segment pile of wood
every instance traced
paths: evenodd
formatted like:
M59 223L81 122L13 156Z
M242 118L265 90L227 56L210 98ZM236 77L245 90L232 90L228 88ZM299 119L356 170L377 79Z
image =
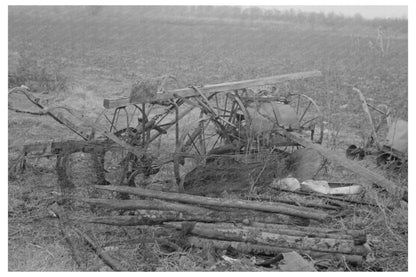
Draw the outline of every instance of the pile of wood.
M232 248L244 253L265 254L269 255L295 251L317 258L343 259L354 264L360 264L369 251L366 245L367 237L365 232L357 230L339 230L316 227L331 222L332 218L327 212L309 207L303 207L287 204L235 199L212 198L178 193L164 192L133 187L119 186L96 186L97 189L136 195L146 199L129 200L103 199L80 199L90 205L108 210L133 211L127 215L91 216L76 219L84 222L120 226L147 226L156 225L181 231L190 245L198 247L213 246L220 249L227 249Z

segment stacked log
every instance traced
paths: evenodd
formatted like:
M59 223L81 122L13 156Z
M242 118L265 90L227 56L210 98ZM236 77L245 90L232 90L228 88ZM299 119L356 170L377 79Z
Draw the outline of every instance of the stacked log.
M278 229L266 231L258 227L217 223L204 223L198 222L192 223L170 222L164 224L185 231L189 234L200 237L226 241L233 241L250 243L260 245L274 246L284 248L299 250L304 250L334 254L360 255L363 256L367 254L367 249L361 244L356 246L356 243L361 243L361 241L354 241L353 236L349 239L345 237L334 237L330 238L317 236L311 237L299 234L293 235L282 234Z
M367 240L365 232L357 230L342 230L314 227L309 226L310 221L321 223L329 222L331 218L328 213L311 208L292 205L285 203L272 203L234 199L224 199L157 191L131 187L109 186L95 186L99 189L132 194L151 199L142 200L79 199L89 204L110 210L131 211L128 215L95 216L76 218L84 222L122 226L145 226L156 225L172 229L180 230L190 245L197 247L203 247L208 244L217 248L224 249L231 247L241 252L248 253L276 254L293 251L319 258L341 258L358 265L368 253Z
M199 205L220 207L223 208L237 208L247 210L251 210L275 213L321 221L329 220L329 215L328 213L311 209L282 203L277 204L275 203L266 203L254 201L234 199L224 199L190 195L179 193L174 193L157 191L134 187L120 186L95 186L95 188L99 189L131 194L140 196L166 200Z

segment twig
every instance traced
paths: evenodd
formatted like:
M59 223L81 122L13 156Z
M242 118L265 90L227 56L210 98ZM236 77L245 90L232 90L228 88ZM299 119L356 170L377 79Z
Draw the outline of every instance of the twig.
M252 184L251 183L249 194L252 194L254 189L255 184L257 183L261 175L264 171L266 167L267 163L268 163L272 156L271 154L272 154L275 149L274 147L270 150L268 159L265 161L261 170Z
M37 112L28 111L22 110L17 109L10 106L9 105L8 109L17 113L21 113L35 115L41 116L46 115L48 115L45 111Z
M106 264L115 271L127 271L121 264L107 253L89 237L89 236L82 232L78 229L74 227L72 227L73 230L87 242L96 253L103 261Z
M53 258L55 258L55 256L47 249L38 245L31 243L29 243L29 244L45 251Z
M58 218L61 231L64 236L65 239L68 244L74 260L78 266L82 268L84 267L82 262L79 256L80 256L74 243L73 237L71 237L70 232L71 230L69 224L68 226L68 221L66 216L63 212L59 207L58 205L54 205L49 208L53 211Z
M396 234L394 232L390 227L388 223L389 220L385 212L385 210L381 203L378 200L378 198L375 194L373 197L375 201L383 216L385 225L387 229L396 240L402 244L402 246L406 248L407 246L407 244Z
M273 189L284 192L310 196L327 199L329 202L333 202L334 204L336 203L330 200L334 200L337 201L348 202L354 204L365 205L375 207L377 207L377 205L375 204L364 202L356 200L339 197L334 196L332 195L328 195L316 193L309 192L303 191L292 191L284 189L278 188L273 188Z

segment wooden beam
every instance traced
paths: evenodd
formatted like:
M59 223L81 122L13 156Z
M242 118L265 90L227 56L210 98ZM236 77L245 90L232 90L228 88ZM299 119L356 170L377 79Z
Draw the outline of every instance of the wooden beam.
M281 75L256 79L231 82L207 85L200 87L198 87L203 93L208 94L239 89L256 87L260 86L271 85L281 82L316 77L321 77L322 75L320 71L310 71L308 72L304 72ZM185 88L172 90L168 90L161 94L154 94L152 98L144 97L133 102L127 97L115 99L104 99L104 108L109 109L132 104L144 103L167 100L179 97L186 98L200 95L192 88Z

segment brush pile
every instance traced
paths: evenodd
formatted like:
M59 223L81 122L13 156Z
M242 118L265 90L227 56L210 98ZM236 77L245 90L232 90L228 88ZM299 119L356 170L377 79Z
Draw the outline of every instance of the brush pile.
M343 260L358 266L370 252L367 242L367 236L364 231L356 230L326 228L336 216L339 211L328 212L324 209L311 208L276 202L266 202L226 198L213 198L180 193L164 192L139 188L115 186L95 186L96 189L138 196L143 199L127 200L90 198L78 199L94 207L106 211L119 211L117 215L113 212L109 215L76 217L71 219L81 222L118 226L156 226L172 230L172 234L179 230L185 244L199 248L212 247L225 250L230 249L243 253L250 254L276 255L293 251L315 258L325 258Z

